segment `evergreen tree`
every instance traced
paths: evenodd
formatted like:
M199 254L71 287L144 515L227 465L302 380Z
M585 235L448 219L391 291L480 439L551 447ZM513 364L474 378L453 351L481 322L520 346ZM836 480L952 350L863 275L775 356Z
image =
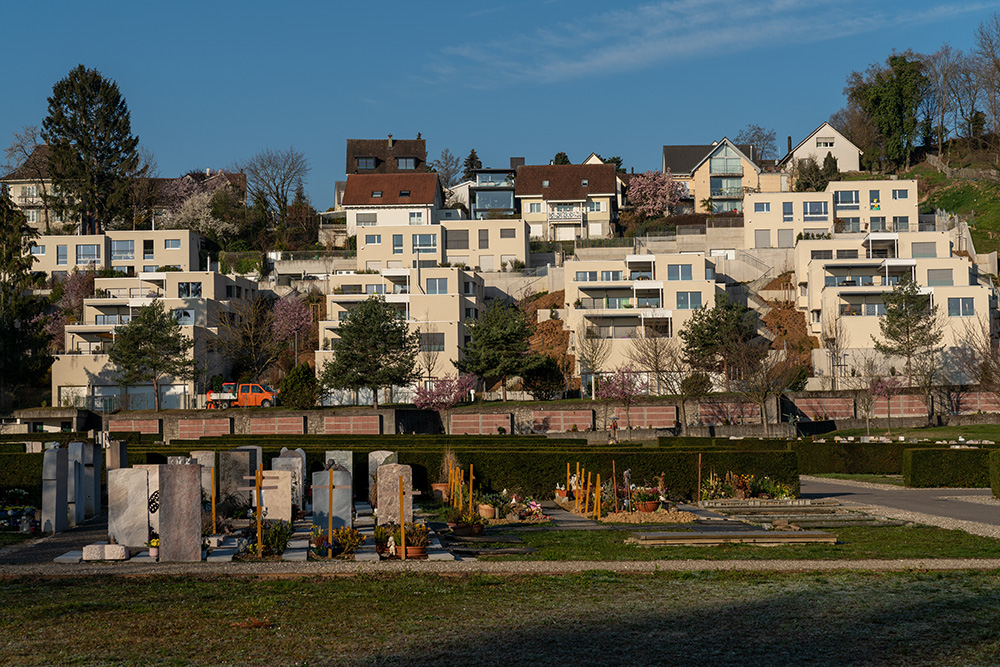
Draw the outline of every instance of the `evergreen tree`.
M160 382L169 377L175 380L187 380L194 376L194 360L189 354L194 345L193 339L185 336L173 315L164 309L162 301L154 300L150 305L142 307L127 325L117 328L115 340L109 352L109 361L119 367L119 383L124 386L132 386L143 383L153 384L155 410L160 411Z
M363 388L372 389L374 406L378 409L378 389L385 387L405 385L417 379L418 375L415 364L419 345L418 333L410 332L405 321L397 317L397 310L382 297L373 296L359 304L351 310L348 319L339 328L340 338L333 343L334 359L323 366L320 381L325 389L346 389L356 391Z
M558 165L566 165L571 164L567 154L561 151L556 153L553 159L553 164Z
M47 337L39 321L43 308L43 302L30 294L32 257L30 250L38 233L28 226L22 213L16 209L8 197L0 195L0 407L7 407L17 386L37 381L53 362L47 351Z
M138 139L131 134L130 114L115 82L105 78L96 70L89 70L80 65L53 86L53 94L48 99L48 116L44 119L42 137L50 145L49 171L56 194L52 197L53 209L64 219L80 219L82 234L100 234L103 226L114 219L124 217L128 209L129 184L139 168Z
M469 180L473 178L473 170L481 169L483 164L476 153L475 149L472 149L463 164L463 180Z
M532 333L532 326L525 311L516 305L494 301L480 317L466 326L466 330L471 338L469 345L462 349L463 359L453 362L461 372L473 374L484 379L501 379L503 401L507 398L506 387L508 378L523 373L525 360L529 351L528 339Z
M289 408L300 410L310 409L315 406L318 396L317 380L313 369L305 362L294 367L282 380L280 397L283 405Z
M684 342L684 355L691 369L696 372L721 372L725 375L726 391L730 389L733 365L744 350L757 335L753 312L747 307L731 301L724 295L720 295L712 308L702 308L694 312L679 335Z
M879 319L880 333L883 340L872 337L877 351L885 355L905 358L907 379L912 383L914 372L913 366L915 358L924 356L932 357L940 350L939 345L943 337L943 333L936 306L932 307L929 294L921 294L917 285L909 276L904 276L891 292L883 294L883 302L885 306L885 315Z

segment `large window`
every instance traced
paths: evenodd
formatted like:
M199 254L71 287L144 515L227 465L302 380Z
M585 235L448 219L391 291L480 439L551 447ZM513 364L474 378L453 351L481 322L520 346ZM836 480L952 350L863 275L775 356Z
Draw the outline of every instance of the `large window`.
M882 232L886 231L886 217L872 217L870 220L870 231L875 232Z
M134 240L112 240L111 243L112 260L134 260Z
M619 270L614 271L601 271L601 281L608 282L621 281L623 272Z
M356 222L357 226L375 226L377 223L377 213L359 213L356 214Z
M182 282L178 284L178 298L201 298L202 294L202 286L201 282Z
M893 230L896 232L909 232L910 230L908 216L893 216Z
M365 245L381 245L381 234L365 234Z
M958 298L948 298L948 317L971 317L975 315L974 308L974 299L970 297L962 297Z
M100 262L100 245L95 244L76 245L76 262L78 265L91 264L96 264Z
M433 234L414 234L412 237L412 247L413 253L418 254L437 253L437 236Z
M533 202L529 204L529 213L542 213L542 204Z
M667 268L668 281L692 280L692 265L688 264L680 265L670 264Z
M447 278L429 278L426 280L427 294L448 294L447 285Z
M393 254L403 254L403 234L395 234L392 236Z
M701 292L677 292L677 310L698 309L702 307L702 296Z
M444 351L445 339L445 333L420 333L420 352L440 351Z
M423 225L423 219L422 212L418 211L409 213L409 225Z
M724 145L714 153L710 160L710 170L711 174L742 174L742 169L741 160L737 152L728 145Z
M412 157L402 157L397 159L397 168L400 170L414 170L416 167L416 159Z
M803 202L803 218L805 222L827 221L828 217L828 202L824 201L818 201L816 202Z
M794 202L783 202L782 204L783 222L793 222L794 218Z
M358 171L359 170L371 170L376 168L376 158L372 157L356 157Z
M754 202L754 213L765 213L770 212L770 202Z
M175 309L172 313L175 320L181 325L194 325L194 309Z
M834 191L834 202L836 207L843 209L855 210L859 209L860 203L860 191Z
M908 190L904 189L893 189L892 192L892 198L895 200L904 200L908 199Z
M165 239L165 249L178 249L181 247L181 243L180 239Z
M365 284L365 293L368 295L380 295L385 293L385 286L382 284Z
M597 271L576 271L575 278L576 282L597 282Z
M446 249L451 250L458 250L469 249L469 230L446 230Z
M914 258L931 258L936 257L936 243L932 242L921 242L911 244L911 256Z
M954 283L952 269L928 269L927 274L927 286L952 286Z

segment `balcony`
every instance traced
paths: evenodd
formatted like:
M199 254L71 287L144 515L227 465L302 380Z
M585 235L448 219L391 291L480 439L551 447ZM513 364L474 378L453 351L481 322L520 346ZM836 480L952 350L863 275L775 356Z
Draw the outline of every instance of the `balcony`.
M564 222L579 223L583 221L583 210L572 210L568 211L562 210L553 210L548 212L548 219L550 223L560 223Z
M607 326L592 326L587 328L586 336L603 339L628 339L636 337L640 327L633 325L611 325Z
M710 197L713 199L742 199L744 195L744 191L742 187L737 188L730 188L714 189L710 190Z
M597 298L587 297L589 298L581 298L581 309L588 310L627 310L636 308L640 309L647 308L661 308L661 299L658 297L619 297Z

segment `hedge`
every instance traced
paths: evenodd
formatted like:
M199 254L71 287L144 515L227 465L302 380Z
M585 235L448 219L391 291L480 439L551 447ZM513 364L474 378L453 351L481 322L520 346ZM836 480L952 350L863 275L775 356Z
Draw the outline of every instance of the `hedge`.
M994 496L1000 498L1000 450L994 450L990 452L989 459L989 472L991 489Z
M904 484L909 487L949 487L974 488L990 486L989 457L992 451L984 449L965 449L921 448L919 449L906 449L903 453L903 476Z
M43 453L0 453L0 496L12 489L23 489L29 493L28 502L37 506L41 506L42 494Z
M880 443L838 442L815 443L811 442L793 442L791 448L799 455L799 465L801 474L830 473L859 474L903 474L903 452L907 449L933 449L941 446L931 443L910 443L902 442Z

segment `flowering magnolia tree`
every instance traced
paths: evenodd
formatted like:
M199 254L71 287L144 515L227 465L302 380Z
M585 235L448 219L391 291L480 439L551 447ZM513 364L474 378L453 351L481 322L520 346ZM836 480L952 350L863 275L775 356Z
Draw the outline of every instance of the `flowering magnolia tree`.
M631 429L629 409L637 397L648 393L648 384L632 366L624 365L619 367L609 374L602 377L596 393L597 398L615 401L621 403L625 409L626 415L626 427Z
M678 203L681 195L681 185L675 181L669 170L665 173L650 171L632 176L629 182L627 194L629 202L635 206L636 211L648 217L654 217L666 214Z
M309 333L312 325L312 311L301 299L290 297L284 297L275 303L271 316L272 320L271 327L275 342L282 343L290 341L297 333L302 340Z
M60 285L62 293L57 303L57 312L48 317L43 329L51 338L50 350L57 351L63 349L64 343L64 330L66 325L80 322L83 317L83 300L94 296L94 286L95 272L90 270L73 272L66 277Z
M450 428L448 423L447 412L462 400L476 385L477 380L476 376L469 374L463 374L456 376L446 376L434 381L432 387L417 387L414 404L420 409L430 409L438 412L447 433L450 433Z

